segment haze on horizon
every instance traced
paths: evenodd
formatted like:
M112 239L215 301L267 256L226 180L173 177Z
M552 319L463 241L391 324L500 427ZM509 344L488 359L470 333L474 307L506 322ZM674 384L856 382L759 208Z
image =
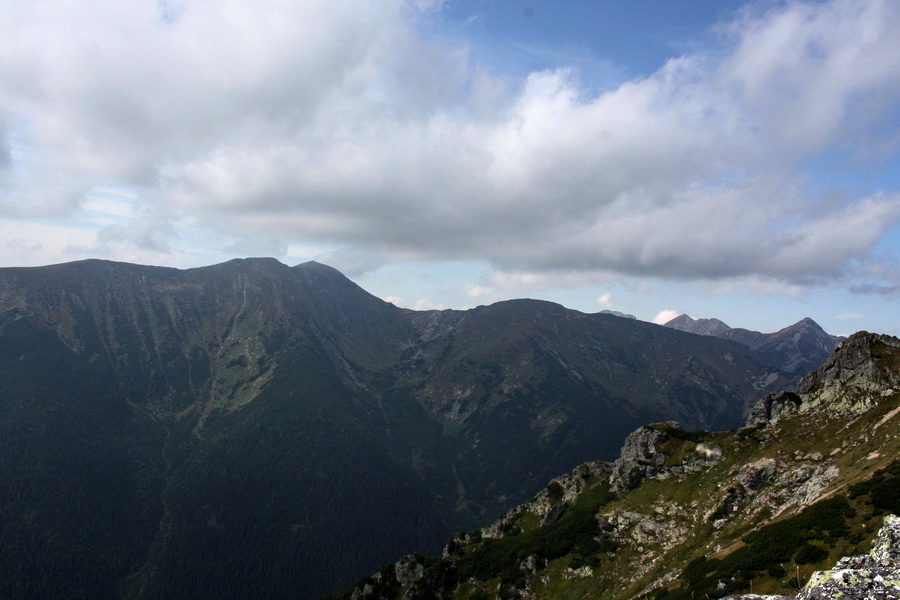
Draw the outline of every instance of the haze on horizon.
M696 317L717 317L732 326L771 332L809 315L834 335L864 329L900 335L900 7L890 0L616 2L612 1L356 0L245 3L204 0L90 0L85 3L50 1L0 5L0 31L7 49L0 57L0 266L22 266L63 262L90 257L183 267L211 264L240 256L271 255L291 265L311 258L336 267L366 289L403 306L460 308L521 296L544 298L587 312L608 308L650 319L686 312Z

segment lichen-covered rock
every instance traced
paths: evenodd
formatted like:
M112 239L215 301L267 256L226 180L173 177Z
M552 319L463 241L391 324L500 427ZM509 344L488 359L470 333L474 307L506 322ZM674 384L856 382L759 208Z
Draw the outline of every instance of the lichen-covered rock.
M900 569L900 517L893 515L888 515L884 521L884 525L873 542L873 546L869 556L870 560L875 564L881 566L892 566L896 569Z
M687 432L681 432L678 422L668 421L640 427L627 437L620 452L620 458L613 463L610 477L611 491L622 492L636 488L644 481L651 478L664 479L683 476L714 464L722 458L722 449L716 443L697 443L693 451L681 457L677 464L666 464L673 449L665 449L670 439L687 441Z
M900 349L900 339L892 336L859 332L843 342L825 364L799 381L796 390L804 399L799 412L804 413L821 407L832 415L860 415L875 406L887 395L891 395L900 389L900 375L878 356L885 352L892 353Z
M795 596L771 595L749 594L742 594L738 595L729 595L722 598L721 600L794 600Z
M795 391L786 391L769 394L758 400L748 413L747 426L770 424L795 413L805 413L822 407L830 413L843 415L860 414L872 408L887 391L900 389L900 376L881 361L878 355L884 348L900 350L900 338L887 335L859 332L842 342L823 365L802 378L797 384Z
M568 507L568 503L561 503L552 507L550 511L543 517L541 521L541 525L546 525L551 524L558 520Z

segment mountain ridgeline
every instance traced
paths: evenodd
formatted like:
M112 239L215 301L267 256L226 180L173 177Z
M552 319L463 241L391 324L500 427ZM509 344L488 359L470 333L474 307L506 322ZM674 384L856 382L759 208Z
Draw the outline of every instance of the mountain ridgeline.
M831 353L834 347L844 338L827 334L812 319L806 318L792 325L773 333L762 333L740 328L731 328L719 319L709 318L694 319L685 314L666 322L665 326L687 332L718 337L739 342L755 350L762 358L779 371L802 375L817 368Z
M312 262L290 268L273 259L248 259L183 271L93 260L41 268L0 268L0 598L309 598L337 589L392 558L411 551L436 552L453 532L480 525L530 496L554 476L592 458L614 459L627 434L643 423L674 419L690 429L725 429L739 426L755 398L797 382L796 369L745 343L698 335L607 314L585 314L543 301L515 300L463 311L410 311L374 298L331 267Z

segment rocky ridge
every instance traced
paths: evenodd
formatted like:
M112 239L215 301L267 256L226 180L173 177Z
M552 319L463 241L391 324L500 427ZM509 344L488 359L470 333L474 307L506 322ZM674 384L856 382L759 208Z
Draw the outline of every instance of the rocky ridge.
M627 437L619 457L613 464L609 483L613 492L622 492L636 488L645 480L651 478L662 479L691 472L713 463L721 458L721 449L715 444L697 443L693 450L681 461L674 465L669 465L671 454L667 445L671 447L671 442L679 440L699 440L703 438L703 433L683 431L675 420L641 427Z
M900 338L859 332L843 343L822 367L806 376L793 392L760 398L746 427L724 432L685 432L674 421L641 427L627 438L619 459L609 466L596 462L574 471L488 527L455 537L438 559L408 558L421 566L419 578L400 584L391 567L380 572L380 587L364 582L346 594L356 600L372 598L556 598L564 595L582 598L680 600L705 596L715 598L754 591L794 598L813 571L824 571L841 556L859 556L877 530L883 512L900 512L900 416ZM876 556L846 560L830 575L815 575L803 600L829 598L825 591L837 579L863 576L846 571L853 565L870 570L871 582L891 582L897 571L872 571ZM591 529L592 544L558 546L562 534L572 537L575 524ZM577 519L584 511L593 514L593 525ZM888 518L887 536L891 539L894 521Z
M786 416L817 410L827 412L833 415L856 416L865 413L878 403L882 396L891 394L900 387L900 379L896 364L878 360L886 350L889 354L895 345L894 337L864 332L859 332L840 344L837 352L833 353L822 366L799 380L794 391L777 392L761 398L751 409L748 416L748 425L773 423Z

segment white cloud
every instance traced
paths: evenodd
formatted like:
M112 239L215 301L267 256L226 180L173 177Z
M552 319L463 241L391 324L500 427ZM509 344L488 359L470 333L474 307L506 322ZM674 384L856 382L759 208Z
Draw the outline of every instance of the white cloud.
M613 300L612 302L613 297L611 293L607 292L608 293L604 293L597 297L596 304L605 308L609 308L613 306Z
M60 1L4 4L0 9L0 35L11 52L0 54L0 104L8 114L0 152L8 192L0 202L4 214L62 214L85 202L84 192L98 185L132 186L142 191L148 210L126 224L114 223L98 238L162 254L175 251L163 220L199 223L237 242L283 255L293 245L339 247L332 256L357 275L396 259L484 259L496 272L469 290L470 297L489 297L498 289L532 289L602 280L612 272L659 278L732 280L740 277L793 285L846 278L860 289L881 285L896 269L876 281L850 275L879 262L872 249L900 219L900 194L863 194L835 204L819 199L801 171L805 163L832 152L896 152L896 108L900 103L900 5L886 0L769 3L722 27L721 47L671 60L655 74L590 97L573 72L563 69L532 73L519 87L471 62L465 51L418 38L416 21L438 5L344 0L253 4L204 0L174 2L92 0L90 8Z
M387 260L383 255L377 252L365 252L358 250L343 248L315 254L314 260L333 267L351 277L356 277L366 273L374 271L386 264Z
M466 290L466 295L468 298L477 299L491 298L497 295L497 291L493 288L472 283L467 285Z
M684 313L680 311L672 309L665 309L658 312L656 316L652 320L652 322L657 324L662 325Z

